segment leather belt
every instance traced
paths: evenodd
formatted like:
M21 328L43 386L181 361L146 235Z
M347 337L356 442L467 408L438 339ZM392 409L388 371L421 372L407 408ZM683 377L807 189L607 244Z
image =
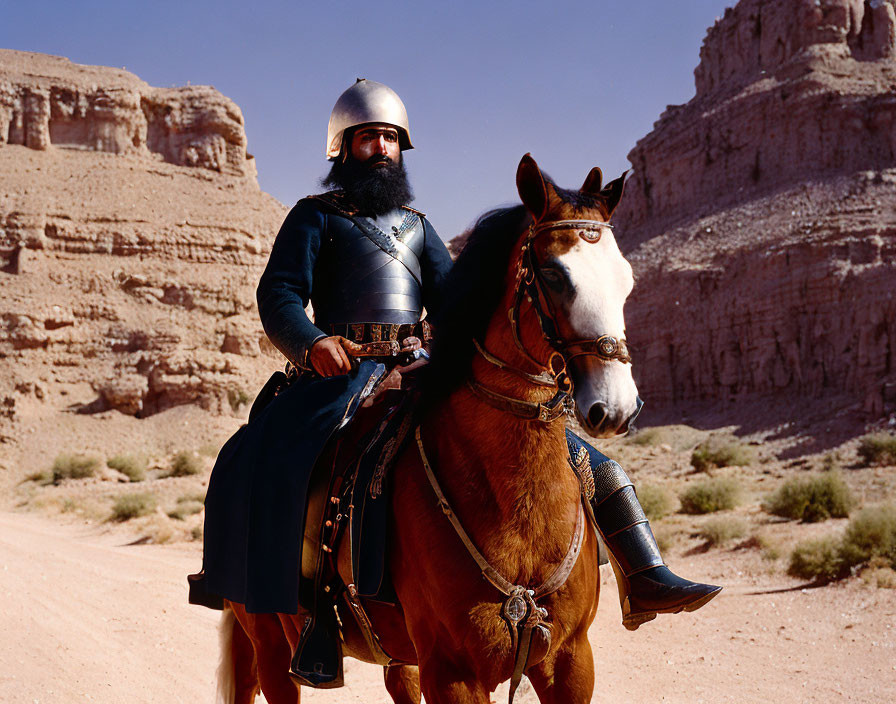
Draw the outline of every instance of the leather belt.
M432 340L431 325L426 320L411 324L377 323L358 323L329 325L330 334L344 337L348 340L357 344L364 344L376 342L386 342L393 341L400 342L409 337L418 337L424 344Z

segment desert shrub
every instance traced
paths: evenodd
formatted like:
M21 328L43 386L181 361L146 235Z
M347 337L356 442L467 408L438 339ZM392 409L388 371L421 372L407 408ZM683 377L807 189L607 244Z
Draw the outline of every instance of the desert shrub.
M177 506L166 514L171 518L178 520L183 520L188 516L193 515L202 511L204 505L200 502L190 501L178 501Z
M39 470L41 471L34 472L26 476L24 480L37 483L43 485L49 484L53 482L53 473L48 470Z
M872 567L862 573L862 578L865 583L879 588L896 589L896 570L888 567Z
M734 539L742 537L746 534L747 528L746 524L742 520L735 518L730 518L714 517L702 525L697 531L697 535L704 540L710 546L720 546Z
M865 466L880 465L896 465L896 434L885 432L866 434L859 440L858 453Z
M79 479L93 477L100 465L100 460L95 457L81 455L61 454L55 459L52 469L52 475L53 483L58 483L64 479Z
M671 425L646 428L642 430L634 431L626 437L625 442L630 445L655 447L665 444L676 450L685 450L694 446L701 434L698 430L686 425Z
M896 505L882 505L865 508L855 515L847 527L843 540L843 551L846 558L852 565L868 563L876 559L888 561L892 568L896 568Z
M729 437L723 438L716 437L699 444L692 453L691 463L695 470L705 472L715 468L719 468L731 466L749 466L755 459L752 449L744 445L737 440Z
M830 537L801 542L797 545L791 554L787 572L792 576L805 579L815 579L821 581L830 581L843 578L850 575L850 566L844 561L841 551L841 541Z
M806 522L818 522L834 517L846 517L855 503L852 493L840 473L836 471L789 480L768 497L762 506L766 512L783 517Z
M665 442L664 435L661 428L655 427L640 430L631 434L627 439L627 443L640 446L657 446Z
M190 530L191 539L195 541L202 540L203 536L203 525L197 525L192 527L191 532Z
M887 567L891 569L896 568L896 505L885 505L865 508L852 518L842 538L838 539L830 537L801 543L792 551L788 573L793 576L824 581L831 581L849 576L853 568L871 566L876 569Z
M177 504L186 503L193 503L197 502L203 504L207 494L203 491L199 491L197 492L191 492L180 496L177 500Z
M777 544L764 537L760 536L756 538L761 551L760 554L763 560L770 561L777 561L782 555L781 547Z
M657 520L671 513L674 509L674 496L667 488L655 485L645 484L637 488L637 496L647 517L651 520Z
M177 453L172 462L169 476L174 477L180 477L200 474L204 468L202 463L194 453L183 451Z
M152 513L156 508L157 504L157 500L154 495L147 493L133 493L122 495L115 500L112 510L112 519L118 521L125 521Z
M702 514L734 508L739 502L741 493L740 486L733 478L715 478L694 484L686 488L679 496L681 503L681 512L689 514Z
M107 466L124 474L133 482L143 481L146 476L146 462L134 456L128 455L117 455L107 460Z
M227 391L228 400L232 410L237 411L242 406L249 403L253 399L241 388L232 388Z
M220 444L214 443L206 443L200 447L198 451L200 455L213 458L216 458L221 448Z
M839 454L831 452L824 455L821 460L821 469L824 471L836 471L841 469L841 464Z

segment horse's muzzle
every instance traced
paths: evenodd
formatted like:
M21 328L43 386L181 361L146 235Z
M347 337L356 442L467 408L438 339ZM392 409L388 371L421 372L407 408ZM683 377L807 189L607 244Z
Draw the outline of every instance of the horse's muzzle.
M639 395L636 399L636 406L634 411L626 416L618 412L612 413L604 403L598 401L593 403L586 409L577 404L576 413L579 422L590 435L597 437L606 437L624 434L628 431L633 422L639 414L644 404Z

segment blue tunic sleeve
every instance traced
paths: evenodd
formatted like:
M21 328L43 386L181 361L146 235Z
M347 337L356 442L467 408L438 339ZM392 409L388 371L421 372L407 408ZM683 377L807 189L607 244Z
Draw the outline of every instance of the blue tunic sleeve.
M294 365L303 363L307 351L314 342L327 335L309 320L304 310L311 298L314 265L317 258L325 225L325 216L313 201L304 198L289 212L275 240L270 257L256 292L259 313L264 330L271 341Z
M430 222L424 218L425 237L421 263L423 303L428 316L438 312L445 300L447 295L444 285L445 279L453 264L450 254L435 229Z

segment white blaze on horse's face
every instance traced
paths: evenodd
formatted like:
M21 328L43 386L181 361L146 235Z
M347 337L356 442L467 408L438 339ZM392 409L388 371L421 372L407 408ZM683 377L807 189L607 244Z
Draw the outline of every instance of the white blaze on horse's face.
M625 328L623 310L625 301L632 290L634 281L631 266L624 258L609 227L603 227L598 242L589 242L580 237L572 248L552 259L567 279L568 295L561 295L564 321L562 335L568 341L598 338L608 334L620 340L624 338ZM630 421L640 409L641 404L633 378L631 365L618 360L606 361L592 355L579 355L570 360L568 371L574 383L574 397L578 420L591 435L605 437L626 432Z

